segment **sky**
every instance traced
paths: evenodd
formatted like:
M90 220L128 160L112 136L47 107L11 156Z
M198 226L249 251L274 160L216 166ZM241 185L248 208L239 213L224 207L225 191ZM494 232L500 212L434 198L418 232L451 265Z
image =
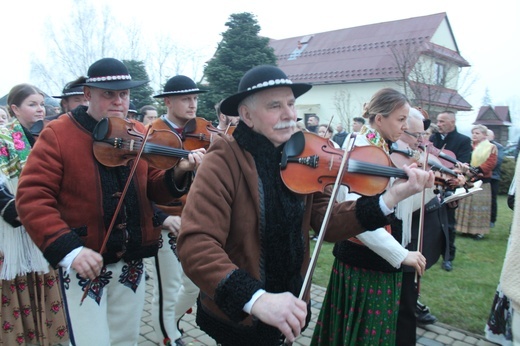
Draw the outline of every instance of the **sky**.
M520 54L520 0L496 0L490 3L465 0L444 0L428 1L406 0L369 0L359 1L323 0L312 2L285 0L202 0L186 2L173 1L156 3L143 1L137 2L125 0L81 0L101 5L111 3L113 15L124 21L131 21L140 27L145 37L161 31L171 31L179 44L196 50L210 59L223 32L228 28L224 25L232 13L249 12L255 15L261 28L260 35L276 39L295 37L316 33L443 12L447 14L460 53L471 65L471 73L475 81L470 94L464 95L468 102L478 111L487 89L493 105L509 105L520 123L520 89L516 79L520 77L520 66L518 62ZM30 0L22 1L5 0L0 5L2 28L0 36L4 47L0 67L0 95L6 94L14 84L29 82L31 57L40 54L45 47L45 40L42 36L44 23L49 20L64 21L72 3L79 0L54 0L50 2ZM476 114L469 112L466 116L474 120Z

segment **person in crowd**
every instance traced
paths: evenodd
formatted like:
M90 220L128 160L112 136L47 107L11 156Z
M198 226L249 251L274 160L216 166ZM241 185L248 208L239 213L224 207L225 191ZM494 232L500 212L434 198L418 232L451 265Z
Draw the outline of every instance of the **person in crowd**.
M511 328L513 345L520 345L520 256L520 208L518 204L520 191L520 160L516 160L516 168L513 182L514 186L515 205L513 211L513 217L511 231L508 245L500 279L500 284L504 294L510 300L512 307L512 319Z
M515 153L514 155L515 159L518 159L520 151L520 138L519 138L517 143Z
M425 203L423 228L420 233L423 239L419 240L419 230L420 210L413 211L411 227L411 242L405 247L410 251L419 250L419 241L423 244L420 250L426 260L426 270L436 264L441 255L447 256L449 237L448 222L446 209L441 206L440 198L433 193L433 189L426 189L424 197ZM417 306L423 307L420 311L428 309L418 301L419 292L418 287L420 278L416 277L416 269L405 265L403 269L403 276L396 333L396 345L403 346L416 346ZM426 131L430 124L429 119L424 117L425 112L415 108L411 108L408 120L408 127L397 143L416 152L429 136ZM428 323L434 323L438 320L431 313L426 318ZM461 182L457 181L456 185L462 185L465 181L460 175ZM421 323L423 325L426 317L422 315ZM423 195L419 194L416 198Z
M488 129L483 125L475 125L472 129L472 137L473 151L471 157L471 166L477 169L479 173L476 179L481 179L483 183L481 187L483 190L478 193L461 200L457 209L456 215L457 225L461 233L472 235L475 240L483 239L484 235L489 233L490 229L491 205L491 185L490 183L493 170L496 166L498 153L497 147L487 139L487 133Z
M216 104L215 105L215 109L218 121L217 129L222 132L224 132L228 131L230 126L235 126L238 124L239 118L238 116L229 116L221 112L220 106L222 101L221 101Z
M240 120L232 136L219 136L212 143L191 189L182 216L182 223L178 243L178 252L185 272L201 290L197 302L197 325L221 345L279 345L284 338L292 343L310 320L309 292L304 292L302 301L298 297L309 262L309 228L320 228L331 197L331 188L327 188L324 193L302 195L291 191L281 180L280 170L283 148L293 135L305 135L296 128L297 116L295 106L296 99L312 87L308 84L291 82L282 70L275 66L261 65L248 70L241 79L237 92L224 100L220 110L231 116L240 116ZM381 194L333 204L324 237L325 241L336 241L349 238L367 229L375 229L387 224L397 202L432 184L434 176L413 167L403 167L410 179L391 187Z
M35 140L28 129L37 121L44 118L44 93L31 84L20 84L13 87L8 94L7 103L14 120L0 129L0 211L0 269L2 305L0 309L0 324L2 328L0 335L0 345L56 345L69 342L69 336L62 298L60 292L60 283L56 271L51 268L36 245L30 238L19 219L15 204L16 195L19 177L25 166Z
M390 228L379 227L375 231L371 228L353 238L336 243L333 252L335 257L327 290L310 345L371 345L380 344L395 345L397 319L398 315L403 264L413 267L419 276L423 274L426 264L424 256L419 251L409 251L405 247L411 240L411 220L415 200L411 197L400 202L397 206L395 217ZM368 124L363 126L360 130L354 144L358 146L374 145L389 153L391 144L397 141L407 128L407 120L410 109L409 102L405 95L391 88L384 88L375 93L369 103L365 105L363 117L368 119ZM356 194L348 194L346 200L358 198ZM386 313L377 314L378 310ZM417 204L417 209L420 204L420 199Z
M365 119L362 117L354 117L353 119L352 128L352 132L357 134L365 123Z
M433 134L429 139L433 146L439 149L444 149L449 150L455 154L457 160L463 163L469 163L471 157L472 147L470 138L458 132L456 126L456 118L454 113L450 111L441 112L437 117L437 122L438 132ZM442 268L447 271L453 270L453 263L456 253L455 239L456 235L456 225L455 212L456 204L444 204L448 215L450 236L449 241L449 256L443 259ZM420 315L428 318L428 312L424 312Z
M514 313L513 305L510 299L505 295L499 280L491 306L490 312L484 330L486 339L496 344L504 346L511 346L513 337L512 334L512 320ZM514 211L514 202L516 190L516 177L514 174L508 191L507 206ZM508 244L506 250L506 255L510 246L512 237L511 233L510 234ZM510 231L512 232L513 228L513 224ZM517 328L517 333L520 332ZM518 174L518 167L516 171ZM518 343L519 340L515 341Z
M317 133L319 123L319 119L320 120L318 116L314 114L310 115L309 115L307 119L306 128L309 132Z
M142 107L141 106L140 112L142 119L143 124L146 125L150 124L158 118L158 113L156 107L155 107L151 105L146 105Z
M129 106L127 114L127 118L132 120L139 121L140 121L140 115L139 115L136 107L133 102L129 102Z
M61 112L57 111L55 107L51 105L46 104L44 107L45 117L47 119L55 119L60 113Z
M66 84L63 89L61 95L51 97L61 99L60 103L62 114L69 112L76 108L78 105L88 106L88 102L84 95L83 88L84 86L77 84L85 78L80 76L79 78Z
M192 180L192 172L201 163L201 155L195 151L180 160L174 168L159 170L149 165L146 159L123 161L113 159L119 155L104 155L107 151L99 151L94 139L102 140L107 127L126 126L125 118L129 107L130 90L147 82L133 80L124 64L117 59L103 58L92 64L83 83L85 96L89 102L89 106L79 106L72 111L70 116L63 116L50 122L41 133L20 177L16 205L22 223L33 240L53 267L60 266L60 280L69 321L71 343L77 345L137 345L145 292L143 259L157 254L160 230L153 222L152 202L166 203L185 194ZM144 125L132 121L134 130L145 134Z
M429 138L434 134L439 132L438 129L437 125L433 123L432 122L426 131L427 135L428 133L428 138Z
M501 179L501 165L505 156L504 149L503 145L496 141L495 140L495 136L492 130L488 129L487 134L487 139L493 144L497 147L497 161L495 167L492 172L490 183L491 191L491 208L490 227L494 228L497 217L498 208L497 204L497 200L499 188L499 183Z
M197 286L185 275L177 254L176 244L181 222L181 214L186 202L186 195L181 198L175 199L168 204L156 205L166 217L162 223L161 240L161 245L155 259L157 278L154 282L154 286L152 306L152 319L157 339L161 341L166 345L170 342L177 346L184 345L179 323L182 317L195 303L199 290ZM195 119L198 105L199 94L207 92L199 89L194 81L188 77L182 75L178 75L169 79L165 85L162 93L153 97L163 99L168 112L152 123L152 128L172 130L184 139L183 129L188 121ZM203 154L205 149L200 149Z
M333 130L331 126L326 124L320 124L318 127L318 129L317 134L322 137L329 139L331 139L333 135Z
M344 128L342 123L338 123L336 127L336 133L332 138L333 141L338 144L339 147L341 148L344 142L346 137L347 137L347 133Z
M0 127L5 126L10 122L11 118L9 114L9 112L5 106L0 106Z

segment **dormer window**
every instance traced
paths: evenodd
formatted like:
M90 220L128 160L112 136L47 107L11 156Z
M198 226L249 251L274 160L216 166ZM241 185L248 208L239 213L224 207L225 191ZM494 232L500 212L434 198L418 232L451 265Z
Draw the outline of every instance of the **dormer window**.
M312 35L308 35L303 37L299 40L297 42L296 48L292 51L288 59L289 60L296 60L301 54L305 49L307 46L309 41L311 40L313 36Z

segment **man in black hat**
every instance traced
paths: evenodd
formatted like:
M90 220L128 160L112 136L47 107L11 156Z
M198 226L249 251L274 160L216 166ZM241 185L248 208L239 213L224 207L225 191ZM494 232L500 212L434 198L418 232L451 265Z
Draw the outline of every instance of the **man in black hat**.
M167 205L156 205L161 210L156 213L162 222L161 245L155 259L157 278L154 282L154 287L152 305L152 321L158 342L167 345L170 341L173 345L180 346L184 345L179 327L179 322L182 317L195 303L199 290L197 286L185 275L176 253L176 241L181 223L181 215L187 196L172 201ZM163 98L168 112L152 123L153 129L165 129L173 131L184 139L184 129L187 123L195 120L198 103L198 95L207 91L199 89L193 80L186 76L178 75L168 80L162 93L154 96L156 98ZM205 152L205 148L196 149L202 157Z
M201 156L195 152L180 161L175 168L164 171L153 168L143 158L134 165L134 159L127 166L111 159L118 157L120 148L116 146L112 155L95 155L94 140L113 139L104 137L104 132L116 130L119 125L119 133L125 133L127 123L119 120L125 118L129 107L130 89L146 83L146 81L133 81L124 63L116 59L104 58L91 65L82 83L85 97L89 102L89 106L79 106L72 111L70 116L63 116L53 121L41 132L37 146L33 149L20 179L16 203L20 218L27 231L52 266L60 268L60 281L63 285L63 298L70 322L69 328L72 345L137 345L141 313L144 306L145 283L143 258L154 256L157 252L159 237L158 224L154 223L151 201L165 203L186 193L191 182L192 172L200 164ZM131 151L131 146L140 147L139 142L122 137L118 142L121 148ZM144 133L146 128L135 121L132 130Z
M241 117L233 136L219 136L215 138L199 169L183 212L181 230L178 241L178 253L185 272L201 290L197 302L197 324L221 345L279 345L283 338L293 342L309 320L309 291L304 296L304 300L297 298L309 263L309 228L319 229L324 218L332 189L306 196L289 191L280 177L280 163L285 145L296 132L296 98L308 91L312 85L292 83L282 70L274 66L262 65L249 70L241 79L237 93L225 99L220 106L224 114ZM388 223L388 216L398 201L432 184L433 177L424 171L405 168L410 179L402 184L395 184L382 195L334 204L324 237L328 241L347 239L367 229L375 229ZM301 139L302 131L295 136Z
M64 87L61 95L52 97L57 98L61 99L60 103L62 114L71 111L80 105L88 106L88 102L84 95L83 86L78 84L83 81L84 77L80 77L80 78L74 81L67 83Z
M216 128L221 132L226 133L228 132L231 133L229 130L231 126L235 126L238 124L239 118L238 116L229 116L225 114L221 111L220 107L222 100L216 104L215 105L215 109L218 121L218 124Z
M127 114L127 118L132 120L139 121L140 121L139 115L136 106L132 103L134 102L129 102L129 106Z

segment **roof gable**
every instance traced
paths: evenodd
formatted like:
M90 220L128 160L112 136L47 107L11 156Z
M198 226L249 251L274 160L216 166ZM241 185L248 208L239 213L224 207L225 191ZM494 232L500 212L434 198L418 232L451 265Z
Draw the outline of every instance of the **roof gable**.
M443 57L463 66L468 66L467 61L460 56L458 51L448 49L436 43L449 42L451 37L451 46L457 48L445 13L431 15L337 30L313 34L302 37L296 37L270 41L270 46L275 50L278 65L294 82L305 82L317 84L332 83L342 83L377 80L395 80L402 79L402 74L399 70L392 52L392 47L399 46L413 47L415 51ZM437 38L434 43L430 41L435 34Z
M510 126L512 125L511 120L510 114L508 106L497 106L494 108L488 105L480 108L479 112L475 121L473 124L494 125L503 125Z

